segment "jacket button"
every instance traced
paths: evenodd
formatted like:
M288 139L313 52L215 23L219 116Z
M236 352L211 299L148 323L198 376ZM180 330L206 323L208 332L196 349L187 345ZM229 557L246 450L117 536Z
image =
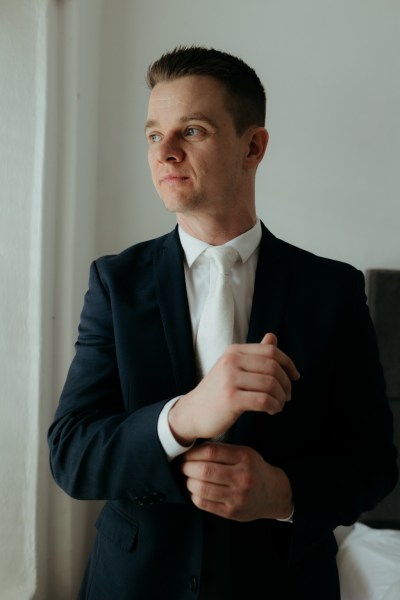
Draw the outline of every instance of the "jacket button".
M190 578L190 591L195 592L198 590L198 579L196 576L192 575Z

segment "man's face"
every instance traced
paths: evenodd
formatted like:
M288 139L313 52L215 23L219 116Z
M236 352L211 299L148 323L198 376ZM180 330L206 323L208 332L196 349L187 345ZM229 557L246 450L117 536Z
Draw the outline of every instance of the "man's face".
M244 159L248 152L247 135L238 136L235 130L233 119L225 104L225 91L222 85L212 77L202 76L188 76L169 82L157 83L150 95L146 128L146 135L148 143L148 158L153 182L158 193L168 210L179 213L204 214L212 215L225 213L238 202L245 202L243 191Z

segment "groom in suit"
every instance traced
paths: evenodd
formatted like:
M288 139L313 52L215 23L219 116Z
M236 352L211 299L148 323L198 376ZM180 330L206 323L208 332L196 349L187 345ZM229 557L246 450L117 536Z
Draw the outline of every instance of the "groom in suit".
M395 451L392 444L392 424L374 334L366 306L362 273L347 265L315 256L275 238L257 218L255 203L255 176L269 141L265 121L265 91L255 72L240 59L212 49L179 47L152 64L148 72L150 95L146 131L150 169L155 186L167 210L176 212L178 227L166 236L133 246L117 256L103 257L93 263L80 324L76 351L49 435L52 474L60 486L74 498L108 500L96 523L98 533L78 598L96 600L322 600L340 598L335 556L337 549L332 530L340 524L350 524L391 490L396 482ZM226 276L234 308L232 340L210 366L202 367L199 328L208 295L219 275L208 255L208 247L228 246L234 249L236 260Z

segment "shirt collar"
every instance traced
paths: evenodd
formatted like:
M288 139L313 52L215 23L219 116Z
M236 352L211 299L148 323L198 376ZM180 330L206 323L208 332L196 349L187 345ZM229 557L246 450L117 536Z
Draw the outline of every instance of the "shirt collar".
M249 230L223 245L234 247L238 252L243 263L247 261L259 245L262 235L261 224L259 218L257 218L256 224ZM205 242L190 235L179 226L178 229L180 239L184 252L187 264L190 268L197 259L210 245Z

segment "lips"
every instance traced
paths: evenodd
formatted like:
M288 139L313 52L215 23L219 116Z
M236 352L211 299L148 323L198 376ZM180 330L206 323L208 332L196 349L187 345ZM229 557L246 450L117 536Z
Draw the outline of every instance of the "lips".
M183 182L188 180L189 178L188 176L180 175L176 175L170 174L164 176L160 178L160 183L178 183Z

